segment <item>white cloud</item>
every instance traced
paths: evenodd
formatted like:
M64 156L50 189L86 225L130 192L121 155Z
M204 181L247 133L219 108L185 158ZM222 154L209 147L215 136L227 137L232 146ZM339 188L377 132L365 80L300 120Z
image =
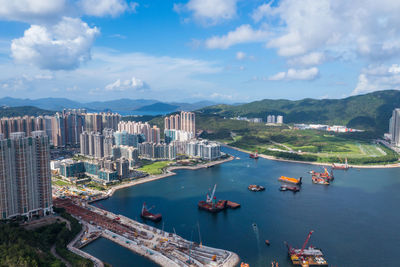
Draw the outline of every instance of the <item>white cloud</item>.
M130 10L131 12L136 13L137 13L137 8L141 5L137 2L132 2L129 4Z
M237 8L236 5L238 0L191 0L186 4L174 4L174 11L178 13L182 13L184 11L188 11L193 13L195 20L203 24L208 25L214 25L224 20L229 20L236 16L236 12Z
M219 99L232 100L233 98L233 96L231 95L226 94L222 94L215 92L213 93L209 96L209 97L213 99Z
M274 37L268 41L267 47L276 48L279 55L286 57L301 56L312 52L325 51L336 54L345 52L368 58L369 60L380 61L400 55L400 15L400 1L393 0L373 1L355 0L351 1L345 0L281 0L278 5L273 7L268 5L261 6L253 13L253 17L256 21L269 18L265 21L275 24ZM279 20L278 25L275 20Z
M323 53L319 52L311 52L311 53L298 57L292 58L288 60L288 63L291 65L295 65L308 66L317 65L321 64L324 60L325 59L325 55Z
M243 52L240 51L236 53L236 59L241 60L245 59L246 58L246 54Z
M400 68L398 64L394 64L390 66L385 65L371 66L362 70L358 78L358 81L356 87L352 93L354 95L362 93L367 93L380 90L395 89L400 90Z
M64 12L66 8L66 0L0 0L0 20L8 20L28 22L38 21L51 20L60 16L60 14Z
M90 59L90 49L95 38L99 31L96 27L91 28L84 22L77 18L64 17L58 24L51 26L32 25L29 29L25 31L23 37L13 40L11 46L12 57L18 62L29 63L44 69L56 70L63 69L73 69L79 67L80 64Z
M393 64L388 70L389 73L395 74L399 74L400 72L400 68L399 64Z
M253 11L252 16L253 20L256 22L262 21L261 20L269 15L271 11L271 7L270 6L272 2L272 1L269 3L263 4L258 7Z
M317 68L313 67L314 68L304 69L295 69L291 68L286 72L280 72L274 75L269 77L269 80L277 81L280 80L285 80L289 81L294 80L313 80L317 78L319 74L319 72Z
M113 83L106 85L105 89L108 91L125 91L129 89L138 90L144 90L149 88L148 85L141 80L135 77L133 77L130 79L121 81L120 79L117 80Z
M110 16L115 17L131 9L134 13L136 11L137 3L131 3L129 6L125 0L80 0L78 5L79 5L84 13L88 15L101 17L104 16Z
M268 32L263 30L254 30L250 25L246 24L238 27L233 31L231 31L227 34L223 36L214 36L206 40L205 44L207 48L212 49L226 49L234 45L239 44L254 42L261 42L266 40L268 36Z

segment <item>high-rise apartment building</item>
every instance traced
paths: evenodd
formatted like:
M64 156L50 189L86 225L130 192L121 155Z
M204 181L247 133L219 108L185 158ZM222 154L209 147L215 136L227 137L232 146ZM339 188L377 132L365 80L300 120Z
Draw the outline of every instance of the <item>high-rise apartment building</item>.
M389 126L389 130L392 144L396 146L400 146L400 108L395 108L392 113L392 117L390 119Z
M145 142L159 143L160 141L160 130L159 128L155 126L151 127L147 122L144 123L140 122L131 121L127 122L120 122L118 125L118 131L121 132L126 132L129 134L138 134L143 135L144 139Z
M85 131L90 132L94 131L95 132L102 132L104 129L109 128L115 130L119 129L118 128L118 123L119 123L121 119L121 115L120 115L116 113L89 113L85 114Z
M43 215L48 212L51 212L52 202L49 140L44 131L31 131L31 136L27 137L25 132L15 132L11 134L9 139L0 138L0 218L5 219L20 215L30 217L34 215Z
M179 130L189 132L193 134L194 137L196 132L195 121L195 113L191 112L180 111L182 112L179 114L169 116L164 118L164 126L165 130Z

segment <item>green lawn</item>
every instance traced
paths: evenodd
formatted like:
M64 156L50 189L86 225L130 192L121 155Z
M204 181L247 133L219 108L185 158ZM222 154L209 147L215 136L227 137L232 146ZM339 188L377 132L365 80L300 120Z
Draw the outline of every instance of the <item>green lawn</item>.
M156 161L158 162L151 163L140 168L137 170L145 172L151 175L154 175L163 173L163 169L169 165L173 161Z
M60 186L69 186L72 184L68 182L60 179L54 178L52 180L52 184L54 184Z

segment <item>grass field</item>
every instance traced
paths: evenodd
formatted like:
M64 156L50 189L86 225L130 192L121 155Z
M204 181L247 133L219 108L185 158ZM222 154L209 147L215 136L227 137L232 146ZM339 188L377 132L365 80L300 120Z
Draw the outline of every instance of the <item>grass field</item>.
M243 135L235 134L231 141L222 140L233 146L252 151L257 150L261 153L299 160L324 162L342 162L346 158L352 163L369 164L381 162L392 162L397 160L397 155L383 146L378 145L367 139L362 139L352 138L352 136L343 134L328 134L324 132L313 130L297 130L286 128L287 129L260 128L256 130L251 129Z
M52 178L52 183L59 186L69 186L72 184L68 182L57 178Z
M152 163L151 163L140 168L137 170L145 172L151 175L154 175L163 173L163 169L167 167L173 161L160 161Z

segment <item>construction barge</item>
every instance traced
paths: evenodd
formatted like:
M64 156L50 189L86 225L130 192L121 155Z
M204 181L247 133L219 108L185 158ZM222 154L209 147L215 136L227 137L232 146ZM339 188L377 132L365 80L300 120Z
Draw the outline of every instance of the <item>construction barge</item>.
M302 177L298 178L298 179L296 178L292 178L284 176L282 176L277 179L282 182L287 183L298 185L301 185L302 183Z
M314 184L329 185L331 181L333 181L334 180L333 169L331 169L331 172L328 172L327 168L325 167L323 172L320 173L318 172L313 171L313 170L310 172L312 176L312 181Z
M328 264L324 257L322 250L318 248L312 246L306 247L310 239L312 234L315 231L310 231L301 249L291 247L286 241L285 243L288 249L288 255L291 261L294 266L300 266L304 267L313 266L328 266Z
M240 207L240 204L227 200L217 200L215 196L216 187L217 185L215 184L213 189L211 193L207 193L205 202L204 200L198 202L198 208L204 210L214 213L215 213L219 212L228 208L235 209Z
M158 222L161 221L162 217L162 215L160 214L154 214L149 211L153 208L147 209L146 204L147 203L143 203L142 209L141 212L141 217L146 220L150 220L154 222Z

